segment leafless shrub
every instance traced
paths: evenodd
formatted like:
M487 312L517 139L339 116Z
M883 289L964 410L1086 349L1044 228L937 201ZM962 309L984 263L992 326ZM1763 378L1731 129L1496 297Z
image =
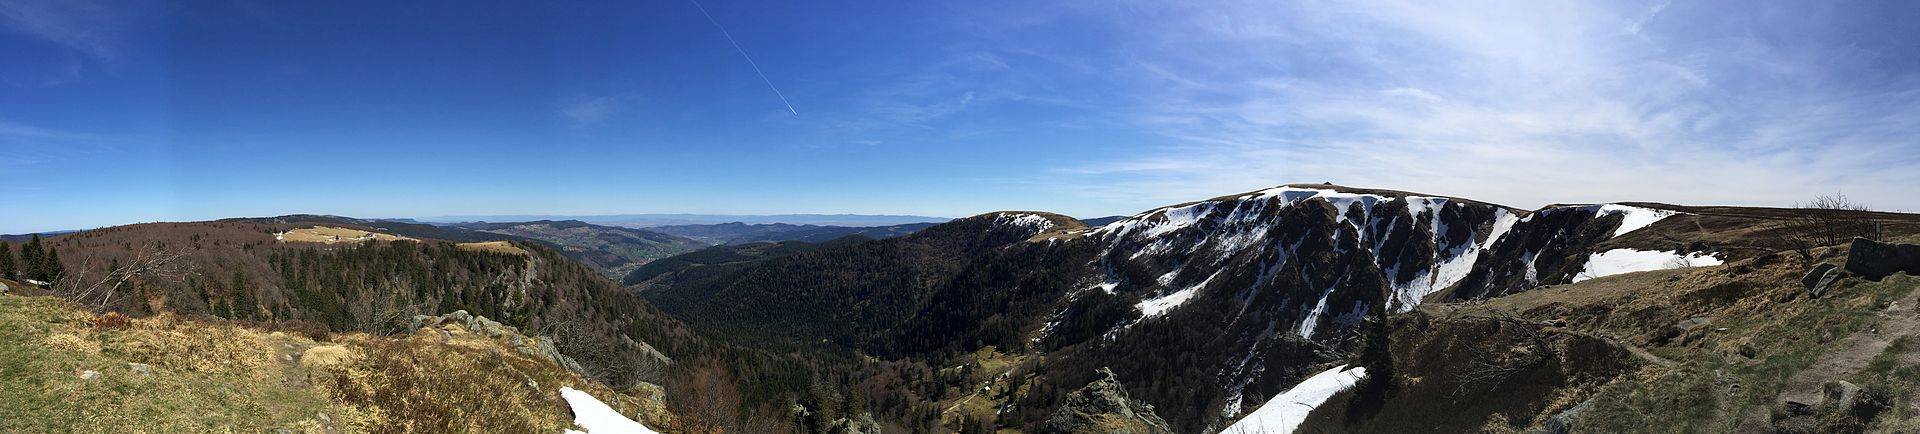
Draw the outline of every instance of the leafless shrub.
M1860 237L1880 241L1884 238L1880 223L1870 215L1871 208L1865 204L1852 201L1842 193L1829 196L1820 196L1796 207L1800 210L1779 223L1774 230L1774 244L1797 254L1805 260L1812 261L1814 248L1841 244L1855 237Z
M157 279L177 282L192 274L193 266L183 259L183 254L169 250L157 244L148 244L137 250L132 260L124 263L102 266L93 258L88 258L80 269L60 281L55 288L56 293L79 304L101 311L110 306L115 296L122 288L139 279Z
M1488 319L1512 325L1501 329L1512 330L1520 335L1513 338L1517 345L1502 347L1498 339L1489 339L1481 346L1488 351L1504 351L1504 353L1473 358L1468 367L1458 375L1453 395L1463 396L1473 393L1491 391L1507 381L1515 375L1535 368L1549 361L1553 353L1551 344L1545 335L1536 328L1533 322L1502 312L1490 313Z
M349 313L353 316L355 329L378 335L390 335L404 331L412 316L424 312L424 304L413 300L406 280L402 279L388 288L366 291L348 304Z

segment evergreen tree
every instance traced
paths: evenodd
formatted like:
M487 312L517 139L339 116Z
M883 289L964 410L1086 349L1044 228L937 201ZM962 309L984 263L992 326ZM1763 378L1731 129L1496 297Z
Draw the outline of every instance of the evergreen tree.
M0 278L13 279L17 279L16 267L11 247L7 242L0 241Z
M1349 426L1376 414L1396 392L1396 383L1391 348L1391 323L1384 308L1375 308L1366 318L1363 327L1357 365L1365 369L1365 378L1358 384L1353 398L1348 405L1346 417Z
M40 238L38 234L34 234L28 242L22 246L18 275L24 279L40 280L36 274L39 270L39 264L41 263L42 247Z
M45 255L41 258L41 263L37 268L38 280L47 282L49 286L53 285L60 281L64 274L64 266L59 258L57 251L49 247L46 251Z
M233 274L231 286L233 292L233 297L230 301L231 306L229 315L229 319L250 320L255 318L259 309L253 295L253 290L248 287L245 276L237 269Z

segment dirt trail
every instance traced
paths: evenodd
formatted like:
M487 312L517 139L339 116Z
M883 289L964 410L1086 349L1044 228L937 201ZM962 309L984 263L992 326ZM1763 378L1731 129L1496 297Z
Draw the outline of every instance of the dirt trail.
M1916 316L1916 307L1920 307L1920 290L1914 290L1875 315L1881 320L1874 326L1856 332L1831 345L1834 350L1824 354L1810 366L1790 377L1777 402L1791 401L1812 404L1820 401L1824 384L1860 372L1876 356L1884 352L1896 339L1906 336L1920 335L1920 316Z
M1677 362L1654 354L1642 347L1620 340L1605 336L1594 335L1590 335L1606 341L1616 346L1623 348L1632 355L1645 361L1651 363L1667 368L1672 368L1679 365Z

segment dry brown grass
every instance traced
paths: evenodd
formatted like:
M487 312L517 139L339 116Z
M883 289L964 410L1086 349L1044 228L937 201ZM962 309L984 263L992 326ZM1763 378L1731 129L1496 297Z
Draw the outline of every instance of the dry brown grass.
M347 242L376 241L418 241L417 239L389 234L337 227L317 226L311 228L289 230L279 235L280 241L293 242L304 242L330 244Z
M662 404L621 394L511 345L510 340L496 340L468 333L460 327L426 328L413 335L397 339L357 335L335 336L335 340L356 353L343 363L309 373L315 384L348 409L341 419L345 425L364 432L555 432L570 425L571 414L566 404L556 393L562 385L589 392L622 413L655 427L664 426L671 421Z
M1892 278L1878 283L1845 278L1820 298L1809 297L1799 280L1813 265L1790 253L1775 253L1734 260L1723 266L1631 273L1545 288L1478 302L1422 305L1419 310L1441 316L1505 316L1587 334L1609 337L1671 362L1665 366L1647 363L1639 373L1618 378L1600 390L1594 409L1586 416L1589 429L1605 432L1724 432L1769 427L1768 412L1797 376L1820 361L1844 355L1848 336L1875 332L1881 313L1914 289L1912 278ZM1845 262L1844 246L1812 250L1814 262ZM1895 396L1906 396L1915 390L1897 390Z
M557 391L564 386L585 390L623 413L654 427L671 426L663 403L618 393L516 347L507 339L490 339L455 330L428 329L411 336L330 335L330 346L297 333L274 332L228 323L193 320L165 314L131 320L124 328L96 329L96 316L56 298L0 295L0 374L0 432L272 432L280 427L298 432L557 432L569 426L573 416ZM144 375L131 364L148 364Z
M530 252L507 241L489 241L484 242L458 243L457 247L464 250L510 254L525 256L530 255Z

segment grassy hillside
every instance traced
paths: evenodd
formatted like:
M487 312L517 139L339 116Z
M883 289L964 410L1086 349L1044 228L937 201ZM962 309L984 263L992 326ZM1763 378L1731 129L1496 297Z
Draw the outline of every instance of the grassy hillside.
M1357 422L1348 415L1351 393L1316 410L1302 430L1316 432L1421 429L1508 431L1529 429L1577 406L1584 409L1571 419L1575 432L1904 432L1920 425L1920 412L1912 407L1920 393L1920 347L1912 344L1920 329L1914 308L1920 301L1920 279L1900 273L1877 282L1854 277L1839 280L1828 292L1814 297L1800 281L1815 262L1845 263L1848 253L1844 246L1819 249L1812 264L1786 252L1754 256L1719 266L1632 273L1549 287L1476 302L1427 304L1396 321L1395 368L1400 373L1398 396ZM1862 387L1860 398L1848 408L1818 405L1823 389L1842 380ZM1433 413L1440 398L1485 404L1447 407L1445 416ZM1531 336L1531 342L1488 338L1490 324L1502 334ZM1817 403L1813 408L1790 411L1787 400ZM1463 399L1458 391L1493 392L1490 397ZM1579 363L1598 369L1558 369L1556 364ZM1580 339L1590 349L1574 351L1566 339ZM1462 340L1451 347L1434 345L1434 341ZM1446 324L1478 324L1474 331Z
M99 316L54 297L0 295L0 362L0 432L271 432L279 428L300 432L556 432L569 426L573 417L558 393L560 386L585 390L624 413L657 427L672 424L657 397L637 397L615 392L540 357L510 348L505 340L427 329L416 334L386 337L357 334L311 334L260 329L229 322L167 314L135 319Z

